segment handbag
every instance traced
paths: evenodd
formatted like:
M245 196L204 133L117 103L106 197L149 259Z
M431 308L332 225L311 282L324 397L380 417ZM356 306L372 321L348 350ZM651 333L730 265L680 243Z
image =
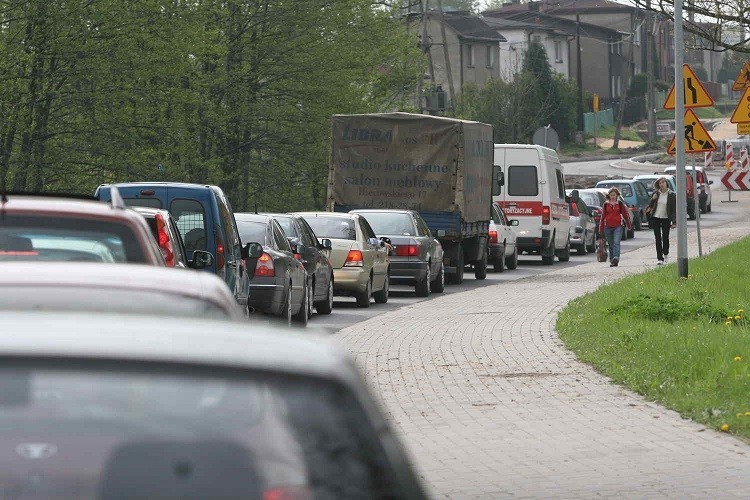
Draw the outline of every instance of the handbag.
M598 240L596 253L598 262L606 262L608 257L606 241L604 238Z

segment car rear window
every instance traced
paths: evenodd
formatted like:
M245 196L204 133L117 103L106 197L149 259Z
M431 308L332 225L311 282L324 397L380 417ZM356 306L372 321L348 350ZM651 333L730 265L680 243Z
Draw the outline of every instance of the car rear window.
M365 218L372 228L376 235L392 235L415 236L417 233L414 221L411 215L407 213L389 212L368 212L359 214Z
M539 194L538 178L537 174L538 170L536 166L509 166L507 179L508 187L508 195L513 196L535 196Z
M6 215L0 228L0 261L72 261L145 263L146 259L141 244L131 228L125 224L114 221L89 220L82 218L66 218Z
M200 368L80 361L33 363L14 360L0 367L0 426L12 431L14 452L0 455L0 491L17 491L15 498L62 496L69 498L395 498L400 496L390 464L373 428L355 398L343 387L314 378ZM30 481L35 477L44 477L44 481Z
M305 219L312 228L318 238L326 238L356 240L356 231L354 221L348 218L333 216L317 215L319 216L304 216Z
M259 243L262 245L267 245L266 237L267 233L267 225L263 222L240 221L240 219L237 223L238 230L240 234L240 240L245 244L253 242Z
M204 206L198 201L190 199L174 199L170 204L170 210L182 237L185 248L187 252L191 252L195 250L207 250L207 242L206 217Z
M588 205L592 205L599 206L601 205L600 201L596 195L585 193L580 193L580 198Z
M628 197L633 195L633 191L631 186L627 184L611 183L598 183L596 187L610 189L608 188L614 187L618 189L623 197Z

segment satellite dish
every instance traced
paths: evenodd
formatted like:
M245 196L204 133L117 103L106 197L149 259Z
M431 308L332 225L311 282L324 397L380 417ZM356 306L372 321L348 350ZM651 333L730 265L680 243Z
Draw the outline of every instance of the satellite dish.
M556 131L549 125L548 126L540 127L534 132L532 140L533 144L540 145L552 149L557 150L560 144L559 137Z

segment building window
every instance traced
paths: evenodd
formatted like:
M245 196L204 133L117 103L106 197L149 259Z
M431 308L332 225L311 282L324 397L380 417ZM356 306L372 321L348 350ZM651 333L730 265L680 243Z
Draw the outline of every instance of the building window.
M558 63L562 63L563 61L562 50L562 46L561 41L555 41L554 44L554 48L555 62Z
M494 47L491 45L487 45L486 48L486 65L489 69L490 68L494 67Z
M466 44L467 54L467 65L470 66L474 66L475 62L474 57L474 46L470 44L468 44L467 46Z

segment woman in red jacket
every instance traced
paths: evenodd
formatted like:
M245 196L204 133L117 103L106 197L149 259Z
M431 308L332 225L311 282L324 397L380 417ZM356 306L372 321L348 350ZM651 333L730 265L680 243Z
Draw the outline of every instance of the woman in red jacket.
M607 200L602 208L602 215L600 221L599 233L605 235L609 249L610 263L610 267L617 267L619 262L620 254L620 243L622 235L622 221L624 220L629 231L632 227L627 206L619 200L620 193L617 188L611 187L607 194Z

